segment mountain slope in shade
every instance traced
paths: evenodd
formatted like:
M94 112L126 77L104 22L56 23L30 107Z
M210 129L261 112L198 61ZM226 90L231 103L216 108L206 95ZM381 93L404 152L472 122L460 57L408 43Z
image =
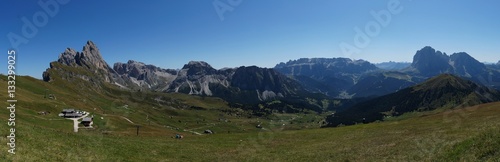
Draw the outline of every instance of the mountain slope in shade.
M362 75L356 84L347 91L350 94L355 94L356 97L366 97L371 98L376 97L387 94L390 94L421 82L425 80L422 77L414 76L404 73L396 71L384 71L378 72L369 73Z
M357 104L350 108L342 112L327 117L328 126L338 126L339 124L350 125L357 123L368 122L372 122L378 120L382 120L386 116L398 116L408 112L417 111L423 111L432 110L440 108L454 108L458 107L469 106L496 101L500 101L500 94L498 91L482 86L471 81L466 80L450 74L443 74L432 78L422 83L399 91L391 94L380 97L361 103Z

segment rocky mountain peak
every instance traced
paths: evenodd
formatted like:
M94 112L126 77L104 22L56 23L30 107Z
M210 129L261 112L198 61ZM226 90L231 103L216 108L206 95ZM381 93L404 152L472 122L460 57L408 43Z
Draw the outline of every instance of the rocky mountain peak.
M128 59L127 64L144 64L144 63L133 60L129 60Z
M486 65L485 65L472 57L468 54L464 52L459 52L461 53L455 53L450 56L450 65L454 67L455 73L460 75L463 76L471 77L473 75L479 74L484 71L486 70Z
M480 63L478 64L482 64L480 62L468 54L464 52L458 52L460 53L455 53L450 56L451 61L461 60L467 62L471 62L475 64Z
M450 73L465 77L472 78L485 73L487 70L488 72L486 65L480 62L465 52L461 52L455 53L449 56L428 46L418 50L414 57L413 63L411 65L412 68L417 70L422 76L431 77L439 74L446 73Z
M71 48L66 48L66 50L62 53L59 56L58 62L69 66L75 66L79 63L75 62L78 60L76 60L78 52Z
M190 61L189 63L184 65L182 69L185 70L187 70L187 75L200 75L213 74L217 72L217 70L215 69L210 65L206 62L202 61Z
M184 65L183 70L184 68L195 67L202 67L211 68L213 67L206 62L202 61L190 61L188 64Z
M80 55L80 59L84 60L84 64L85 63L88 65L93 65L97 67L99 69L108 70L109 68L109 67L102 57L102 56L99 50L95 44L91 41L87 41L87 44L84 46Z
M119 62L114 64L113 67L113 68L117 73L121 75L124 74L128 74L133 77L137 77L142 74L145 68L145 67L144 63L138 62L131 60L130 59L127 63L123 63Z
M413 65L424 62L424 61L428 61L428 59L435 59L442 60L446 60L450 57L444 53L437 51L433 48L429 46L425 46L425 47L417 51L413 59Z
M56 68L53 63L58 63L63 65L72 67L77 68L83 68L89 70L93 75L88 75L76 74L76 76L85 80L103 81L113 83L115 79L115 71L109 67L109 66L102 57L101 53L95 44L91 41L87 41L86 45L83 48L81 52L79 52L71 48L66 48L65 51L60 54L57 62L50 63L50 68L45 71L43 75L44 80L47 81L53 80L51 78L50 69ZM71 78L70 74L64 74L68 77L65 79ZM65 71L59 68L58 72L63 72Z
M177 71L168 69L164 69L157 67L153 65L148 65L142 62L135 61L130 59L127 63L123 63L119 62L114 64L113 67L114 71L124 80L124 83L119 83L123 86L132 87L140 87L150 89L161 89L169 85L166 84L176 79Z
M89 69L101 69L106 71L110 69L108 65L104 60L99 50L95 44L91 41L87 41L86 45L83 48L81 52L78 52L71 48L67 48L64 52L60 54L58 61L58 62L66 65L75 67L80 66L85 67Z
M449 60L449 56L444 53L437 51L431 47L430 46L426 46L420 50L418 50L414 56L411 66L412 67L416 69L422 74L426 76L433 76L447 71L450 69Z

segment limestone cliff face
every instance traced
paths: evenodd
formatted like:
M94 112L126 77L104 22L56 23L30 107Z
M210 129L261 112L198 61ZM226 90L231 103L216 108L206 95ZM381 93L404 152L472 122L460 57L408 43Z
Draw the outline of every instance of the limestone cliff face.
M105 62L99 50L95 44L91 41L87 41L81 52L79 52L71 48L67 48L64 52L60 54L58 60L50 63L50 67L43 74L43 81L50 81L54 79L50 71L57 72L64 78L61 79L69 79L66 77L76 77L81 78L85 80L102 81L110 83L113 83L118 80L116 72ZM80 69L90 73L74 73L77 71L71 71L65 70L60 66L65 66L70 67L76 69ZM56 64L61 65L56 67Z
M211 96L216 95L213 91L214 87L228 88L231 77L233 73L231 69L217 70L211 67L208 63L201 61L190 61L189 63L184 65L182 69L179 72L176 79L172 83L169 87L165 89L168 92L176 92L192 94L199 95L204 95Z
M130 60L126 63L115 63L113 68L124 82L117 82L117 84L128 87L132 87L137 86L143 88L150 89L154 89L154 90L163 88L169 85L177 76L178 71L169 69L164 69L157 67L153 65L147 65L144 63Z

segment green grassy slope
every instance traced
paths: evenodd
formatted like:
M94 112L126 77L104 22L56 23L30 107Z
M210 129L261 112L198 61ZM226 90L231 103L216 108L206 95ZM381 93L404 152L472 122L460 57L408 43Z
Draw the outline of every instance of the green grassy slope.
M500 148L500 103L493 103L460 109L436 111L410 114L379 123L365 124L334 128L297 130L288 130L290 126L276 120L259 119L227 115L220 110L226 108L224 103L216 98L204 98L178 94L160 94L148 93L131 95L126 92L117 90L108 94L82 94L74 95L72 91L28 77L19 77L17 81L19 102L17 106L16 127L17 155L8 155L6 144L1 147L0 159L11 161L65 161L69 160L86 161L207 161L211 160L224 161L301 161L305 160L322 161L446 161L499 160L500 152L495 148ZM57 118L57 112L66 107L75 107L97 115L96 129L81 130L77 133L72 132L72 121ZM213 129L218 133L211 135L194 135L181 129L192 129L198 131ZM0 125L0 143L7 143L8 127L5 123ZM138 124L142 125L140 135L135 135L136 127L121 117L126 117ZM56 100L44 99L45 88L57 96ZM5 109L0 112L0 121L8 120L8 113ZM296 118L301 115L278 115L277 119ZM182 133L187 137L179 140L171 138L176 133ZM265 129L255 129L254 124L262 121ZM163 106L151 99L159 96L167 102L160 102ZM50 115L38 115L37 111L51 111ZM0 87L6 87L5 78L1 78ZM227 118L231 122L220 122L218 118ZM310 116L303 116L301 120L309 120ZM6 94L0 94L1 98L6 99ZM197 110L188 107L197 105ZM145 119L148 114L151 122ZM182 128L178 130L170 128Z

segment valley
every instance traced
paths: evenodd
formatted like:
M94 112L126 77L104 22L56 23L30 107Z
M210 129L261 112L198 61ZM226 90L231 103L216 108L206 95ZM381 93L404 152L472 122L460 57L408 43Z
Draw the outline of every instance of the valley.
M139 62L116 63L113 68L105 62L95 44L89 40L80 53L68 47L50 66L43 74L43 80L27 76L16 76L16 97L19 102L16 106L16 154L29 156L8 156L0 153L0 158L16 161L185 161L400 161L445 161L494 160L500 158L500 153L496 148L500 147L500 93L495 88L499 70L481 63L464 53L454 54L450 57L427 46L417 52L413 64L384 65L391 70L381 69L367 61L342 58L325 58L301 59L278 64L272 69L253 66L222 69L216 70L204 61L191 61L179 70L165 69ZM93 117L92 126L84 128L77 119L67 120L56 115L64 109L75 109L87 112ZM430 69L426 59L437 60L431 57L438 57L455 63L443 66L441 70ZM1 75L0 86L8 87L7 76ZM8 120L9 112L1 111L0 120ZM8 143L8 134L4 134L0 142ZM0 129L7 130L7 125L1 125ZM8 98L7 94L0 94L1 98ZM430 74L425 71L440 72Z
M20 88L18 97L25 102L18 106L17 131L18 146L17 155L30 155L28 156L9 156L0 153L0 158L16 161L32 161L36 160L53 161L71 160L76 161L235 161L298 161L305 160L328 161L450 161L493 160L498 159L500 153L496 148L500 147L500 116L500 103L496 102L457 109L442 109L424 112L411 113L382 122L332 128L295 130L280 123L264 119L258 119L266 129L256 129L257 119L227 117L234 125L216 121L220 112L212 109L202 110L168 110L157 107L137 109L138 104L125 100L113 101L109 107L102 107L103 111L92 109L99 101L95 98L83 99L71 98L64 89L53 87L45 83L29 77L19 77ZM104 118L104 120L96 120L96 129L83 129L76 133L71 129L72 121L61 119L52 113L41 117L36 112L41 110L55 112L61 108L69 105L99 114L97 119ZM182 99L189 99L190 103L202 107L209 105L213 107L222 101L206 97L203 103L201 98L178 94L178 97L172 94L168 96L179 100L182 104ZM210 135L198 135L161 126L168 123L173 127L197 130L211 129L217 133ZM48 88L57 96L57 100L43 99L44 88ZM151 124L142 113L155 114L163 110L166 117L150 115ZM120 117L128 118L137 124L141 125L139 137L135 133L135 125ZM300 114L278 115L281 119L292 118ZM172 138L175 133L181 133L186 137L180 140ZM0 120L7 120L6 111L1 111ZM126 102L129 109L120 108L120 102ZM205 118L205 123L196 126L196 120L203 122ZM133 98L124 94L117 98ZM3 135L0 142L7 143L6 139ZM175 115L174 119L170 119L166 114ZM3 77L0 85L7 85ZM7 125L1 124L0 129L6 129ZM210 123L218 123L211 126L204 125ZM145 107L144 101L141 107Z
M393 162L452 162L473 161L500 162L500 42L499 1L422 1L408 0L358 1L343 0L309 1L200 0L104 1L46 0L24 1L0 1L3 8L0 44L4 54L0 72L0 97L5 105L0 112L0 162L46 162L59 161L82 162L174 162L208 161L237 162L243 161L268 162Z

